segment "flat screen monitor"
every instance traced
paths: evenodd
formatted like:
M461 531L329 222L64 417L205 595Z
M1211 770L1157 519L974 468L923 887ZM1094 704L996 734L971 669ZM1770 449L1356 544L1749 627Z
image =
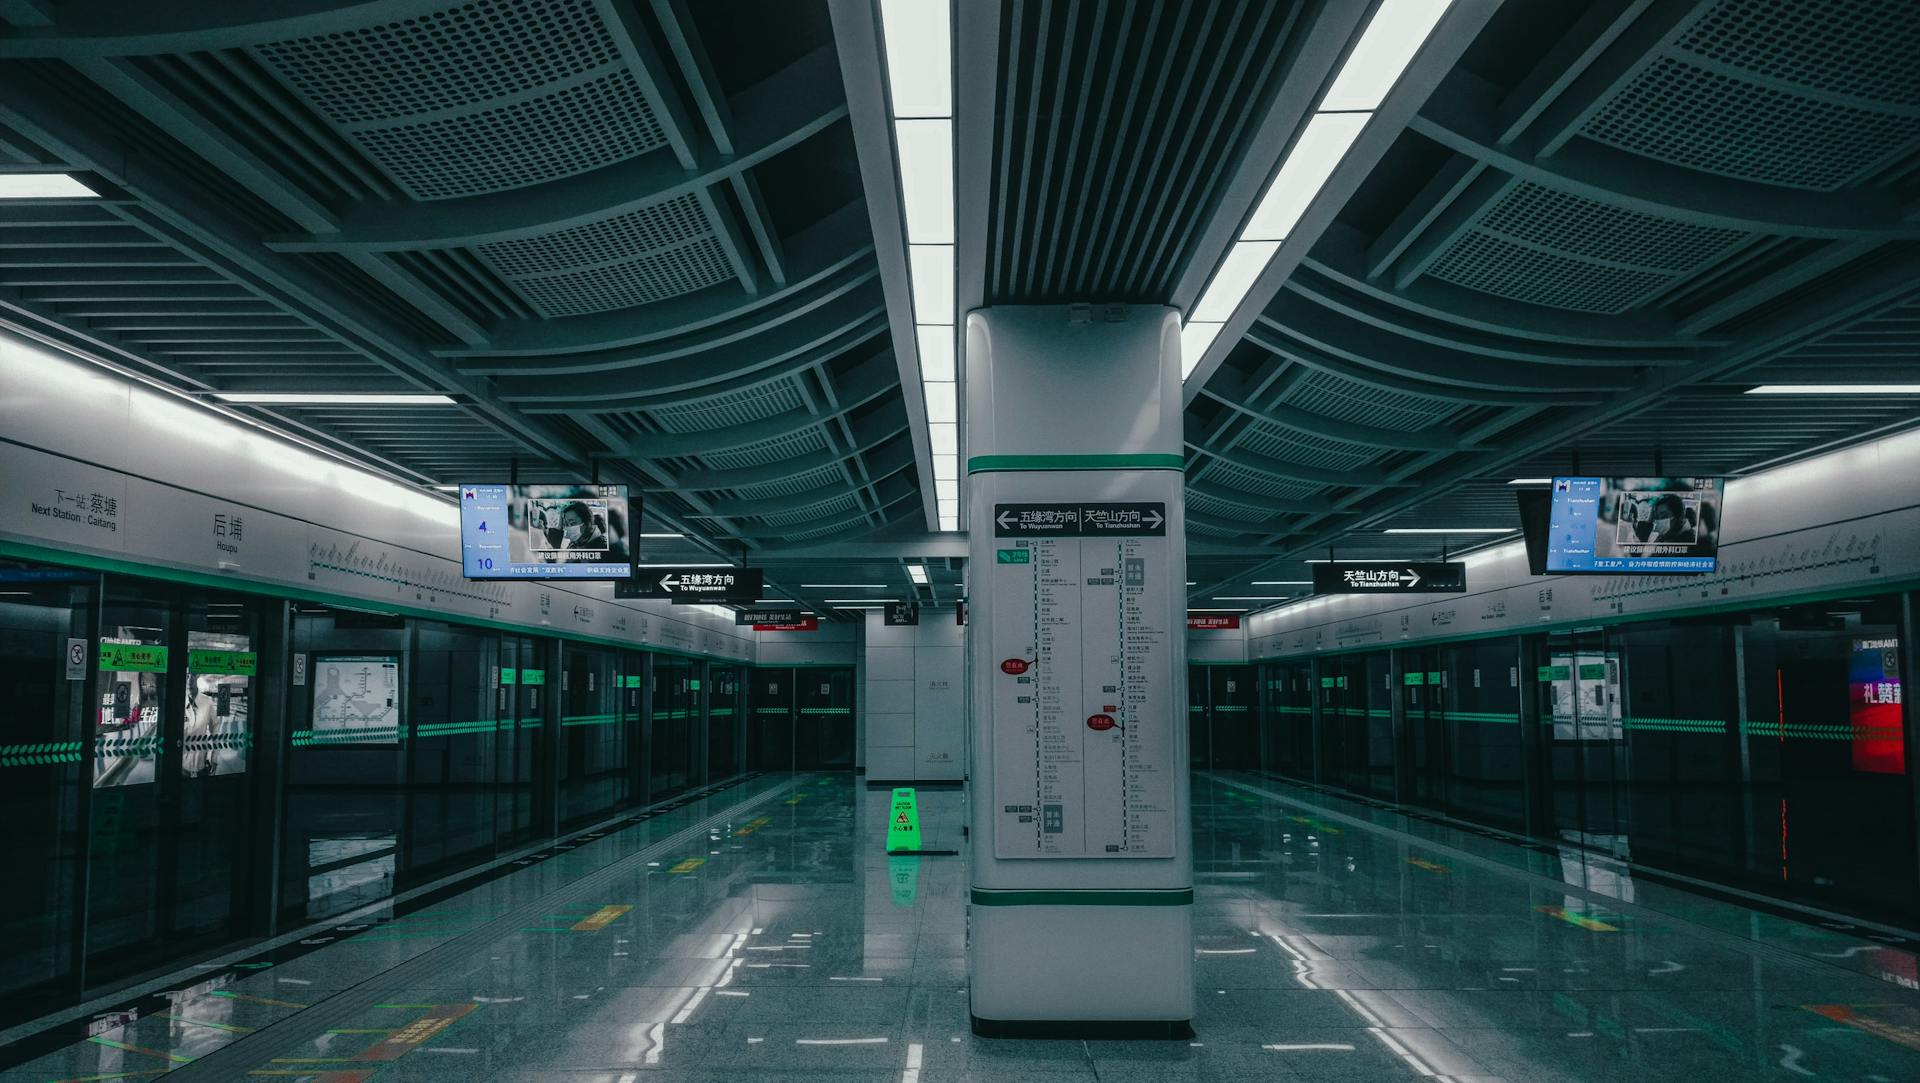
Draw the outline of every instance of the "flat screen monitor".
M1546 572L1568 574L1698 574L1714 572L1721 529L1724 479L1692 477L1586 477L1554 477L1547 543Z
M464 575L470 579L625 580L632 576L631 545L639 524L631 514L625 485L573 484L467 484L459 487L461 540Z

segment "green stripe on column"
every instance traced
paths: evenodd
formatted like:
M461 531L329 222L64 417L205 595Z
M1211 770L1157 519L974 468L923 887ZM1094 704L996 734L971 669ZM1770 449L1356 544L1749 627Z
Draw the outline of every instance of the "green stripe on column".
M1116 454L1112 455L990 455L970 457L968 461L968 473L1003 471L1150 469L1184 470L1184 457L1176 454Z
M1123 890L1002 890L973 887L970 900L976 905L989 906L1179 906L1192 905L1194 901L1193 889Z

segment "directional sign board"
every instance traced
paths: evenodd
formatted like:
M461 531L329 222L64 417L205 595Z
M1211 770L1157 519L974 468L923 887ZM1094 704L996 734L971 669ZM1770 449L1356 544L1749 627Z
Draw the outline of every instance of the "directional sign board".
M805 617L805 613L797 607L756 607L741 608L735 611L735 626L758 625L788 625L801 623Z
M1166 533L1166 506L1164 502L1077 502L1073 503L994 504L995 537L1053 536L1058 537L1146 536L1163 537Z
M639 569L643 574L638 578L614 584L616 597L666 599L675 604L731 604L750 603L762 595L763 569L731 567L689 567L658 567Z
M1457 593L1466 591L1465 565L1461 562L1345 561L1313 565L1314 591L1316 595L1337 594L1383 594Z
M897 602L886 604L884 612L884 626L917 626L919 622L919 606L914 603Z

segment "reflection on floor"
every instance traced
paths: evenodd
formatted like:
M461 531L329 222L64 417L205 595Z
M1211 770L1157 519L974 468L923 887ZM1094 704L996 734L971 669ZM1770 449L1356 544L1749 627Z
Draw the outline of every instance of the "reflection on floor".
M340 931L337 941L181 992L138 1019L102 1019L90 1033L4 1073L7 1079L265 1078L336 1083L417 1079L594 1081L787 1079L876 1080L1450 1079L1487 1080L1920 1079L1920 1002L1914 957L1852 927L1792 921L1633 879L1629 871L1559 847L1523 847L1247 775L1195 778L1197 1037L1191 1042L987 1041L969 1034L964 953L965 858L884 858L887 790L868 791L848 775L768 777L605 836L416 911ZM922 792L924 848L964 850L960 792Z

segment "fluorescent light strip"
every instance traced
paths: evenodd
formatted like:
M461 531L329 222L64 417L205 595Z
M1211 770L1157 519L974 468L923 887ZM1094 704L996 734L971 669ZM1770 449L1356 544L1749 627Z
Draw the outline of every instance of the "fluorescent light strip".
M215 397L228 403L258 405L455 405L453 398L441 394L385 393L230 392L216 392Z
M1219 601L1275 601L1288 600L1295 596L1214 596L1212 600Z
M0 173L0 199L33 199L98 198L100 194L70 175L61 173Z
M908 249L909 284L934 480L936 519L941 530L957 530L959 483L957 456L958 402L954 249L956 213L953 132L951 14L949 0L882 0L880 7L887 79Z
M1513 486L1546 485L1551 484L1552 478L1518 478L1510 479L1506 484Z
M1386 534L1421 535L1495 534L1503 534L1515 532L1518 528L1465 527L1446 528L1442 527L1412 527L1408 528L1389 528L1382 532Z
M896 603L900 600L896 598L855 598L833 599L822 599L826 604L851 603L871 603L875 604Z
M929 583L929 576L926 568L921 565L907 565L908 577L916 584L925 585Z
M727 563L640 563L632 566L640 568L728 568L735 566Z
M806 589L884 589L889 584L881 583L839 584L812 584L802 583L801 588Z
M1190 377L1224 325L1244 302L1249 291L1322 189L1449 6L1450 0L1383 0L1267 187L1240 234L1192 310L1182 332L1182 379Z
M1920 384L1779 384L1757 386L1747 390L1744 394L1755 395L1920 395Z
M1312 585L1312 580L1305 581L1251 581L1251 585L1258 586L1291 585Z
M644 538L667 539L676 539L684 537L683 533L669 532L643 532L640 536Z

